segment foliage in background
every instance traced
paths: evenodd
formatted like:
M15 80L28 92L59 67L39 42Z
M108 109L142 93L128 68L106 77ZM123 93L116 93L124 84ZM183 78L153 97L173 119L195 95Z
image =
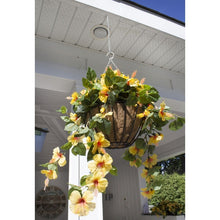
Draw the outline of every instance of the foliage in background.
M160 215L168 215L185 214L185 174L181 175L180 175L176 173L170 175L166 174L162 175L159 175L155 177L155 181L159 181L163 183L159 191L155 191L154 195L149 202L149 204L154 206L155 208L152 210L154 214L158 214L163 213ZM172 206L172 213L170 210Z
M158 206L152 208L152 214L158 215L158 216L162 215L164 219L167 215L179 215L183 214L183 208L184 208L183 204L175 202L172 202L165 200L161 202L157 205Z
M160 172L162 174L170 174L177 173L181 175L185 173L185 154L182 154L175 157L171 158L170 158L167 160L161 161L156 164L161 167Z

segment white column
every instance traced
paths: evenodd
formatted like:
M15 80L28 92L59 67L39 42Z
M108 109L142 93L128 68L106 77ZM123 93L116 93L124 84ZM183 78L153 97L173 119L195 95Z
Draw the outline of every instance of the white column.
M89 171L87 163L87 157L85 156L74 156L70 151L69 162L69 183L71 184L80 185L80 178L84 175L88 175L89 173ZM103 212L102 195L100 192L97 197L92 201L96 203L96 207L94 211L90 211L88 215L89 216L84 216L80 217L77 215L72 213L68 205L68 220L103 220ZM70 200L68 204L70 205Z

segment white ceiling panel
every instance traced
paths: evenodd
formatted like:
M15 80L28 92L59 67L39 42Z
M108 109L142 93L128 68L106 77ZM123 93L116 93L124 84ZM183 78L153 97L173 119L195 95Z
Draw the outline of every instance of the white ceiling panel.
M65 35L67 31L68 30L73 18L74 14L76 10L76 7L72 6L74 5L70 5L63 3L61 3L59 10L54 27L51 34L51 38L58 40L64 40L65 36Z
M185 65L185 61L184 57L181 61L171 68L171 70L178 72L181 72L182 68L183 69Z
M171 38L168 38L158 47L157 48L154 52L151 53L145 61L145 62L150 64L154 64L156 60L157 60L165 54L166 54L166 52L170 50L170 49L176 42L175 40Z
M52 1L44 0L43 3L43 5L39 21L39 23L37 31L37 35L48 37L49 37L53 28L54 23L56 19L57 13L61 3L57 1Z
M38 27L40 17L43 5L43 0L39 0L35 1L35 33Z
M119 45L117 49L115 51L116 54L120 56L125 56L128 51L131 47L137 40L139 36L143 33L144 30L140 28L133 26L125 36L123 39L123 40Z
M181 51L184 47L184 42L176 41L176 42L163 56L159 57L154 64L154 65L162 67L177 55L176 54L180 53L178 52Z
M185 52L184 48L178 52L170 61L163 66L163 67L167 69L171 69L184 58L185 54Z
M119 21L119 24L118 24L116 29L111 33L111 50L114 51L115 51L120 44L124 39L125 37L132 27L131 25L123 22ZM108 51L108 47L106 44L105 47L101 50Z
M163 35L159 34L158 34L154 36L144 48L135 58L135 60L142 61L142 62L146 60L147 60L147 59L154 51L158 49L158 48L166 39Z
M153 32L151 32L147 31L140 35L136 41L133 45L129 50L125 56L131 59L132 59L136 58L139 54L140 53L141 53L144 48L150 41L154 37L155 33Z
M84 7L85 8L80 8L78 7L72 23L73 24L71 24L66 37L65 39L65 43L66 42L74 44L77 43L80 38L82 33L83 33L84 29L86 26L92 14L92 12L91 12Z

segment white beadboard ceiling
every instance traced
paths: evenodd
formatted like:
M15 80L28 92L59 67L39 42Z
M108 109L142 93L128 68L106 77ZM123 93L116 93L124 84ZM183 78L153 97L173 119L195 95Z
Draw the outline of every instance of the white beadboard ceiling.
M99 51L104 53L108 53L108 48L107 39L101 40L96 39L92 36L91 31L92 27L100 24L107 25L106 20L107 14L109 18L110 28L111 48L116 56L125 58L152 65L175 72L185 74L185 40L154 29L147 26L119 16L111 14L107 12L75 1L65 0L35 0L35 33L37 37L49 39L66 43L67 44L74 45Z

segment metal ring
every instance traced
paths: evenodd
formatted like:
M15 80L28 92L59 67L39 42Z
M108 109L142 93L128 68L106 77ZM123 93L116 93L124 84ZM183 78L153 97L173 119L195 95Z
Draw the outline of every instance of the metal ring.
M105 55L108 56L109 60L112 60L114 57L114 53L113 52L109 52Z

